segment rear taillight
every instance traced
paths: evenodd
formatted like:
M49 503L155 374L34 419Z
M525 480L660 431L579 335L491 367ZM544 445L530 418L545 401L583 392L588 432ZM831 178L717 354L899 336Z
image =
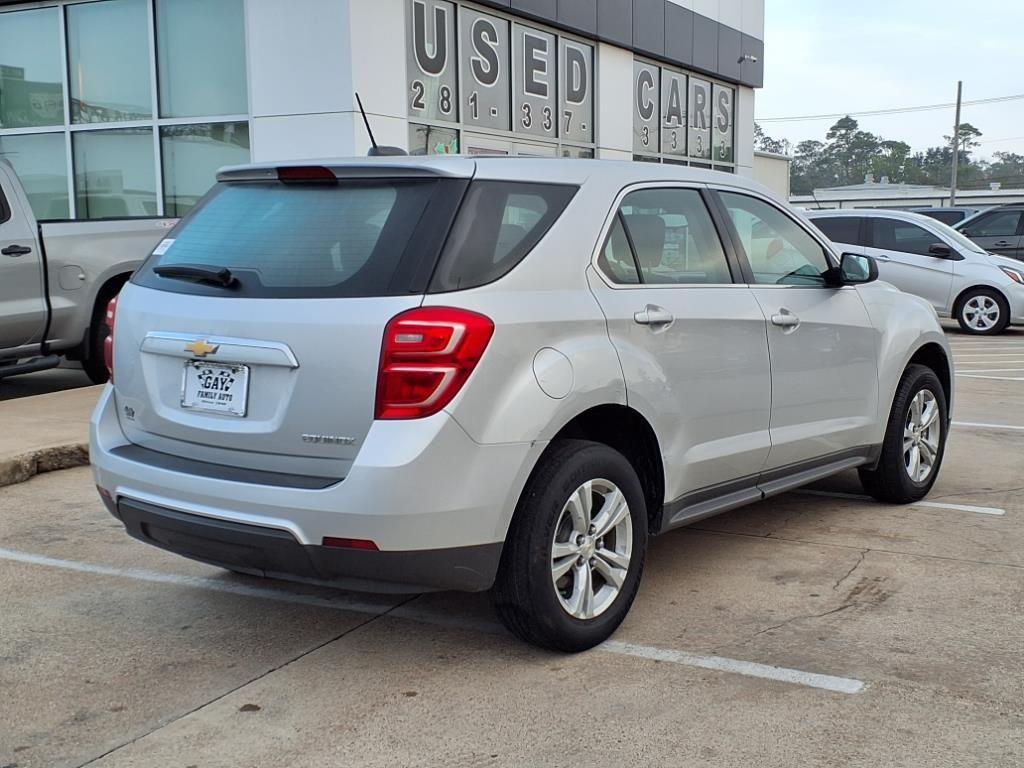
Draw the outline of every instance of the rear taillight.
M485 316L462 309L439 307L426 307L412 310L396 316L388 323L384 336L378 377L375 419L411 419L429 416L443 409L458 393L481 358L493 334L495 324Z
M115 323L116 317L117 295L109 301L106 311L105 322L108 329L108 333L103 342L103 354L105 366L111 381L113 381L113 347Z

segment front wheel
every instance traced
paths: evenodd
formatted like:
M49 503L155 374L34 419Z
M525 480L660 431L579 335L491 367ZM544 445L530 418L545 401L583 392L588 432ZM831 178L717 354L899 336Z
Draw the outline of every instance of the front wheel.
M933 371L925 366L911 364L904 373L896 392L889 419L878 466L874 470L861 469L859 475L865 490L878 500L893 503L912 503L926 496L936 480L944 454L949 422L947 402L941 383Z
M525 641L549 649L570 652L584 651L606 640L625 619L638 589L646 554L647 534L646 502L635 470L620 453L602 444L579 440L564 440L550 448L524 488L508 537L492 596L497 613L511 631Z
M956 318L962 330L970 334L979 335L994 335L1002 333L1008 325L1010 320L1009 306L1002 295L992 289L972 289L958 301Z

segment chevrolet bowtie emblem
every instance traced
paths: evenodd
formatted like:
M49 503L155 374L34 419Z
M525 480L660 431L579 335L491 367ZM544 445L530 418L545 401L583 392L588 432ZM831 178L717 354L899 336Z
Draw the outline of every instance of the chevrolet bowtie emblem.
M185 345L184 350L189 352L196 356L201 358L217 352L219 348L219 344L211 344L204 340L197 340Z

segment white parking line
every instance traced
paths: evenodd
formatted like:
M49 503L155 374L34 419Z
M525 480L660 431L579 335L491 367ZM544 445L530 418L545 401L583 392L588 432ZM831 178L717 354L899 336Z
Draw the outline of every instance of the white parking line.
M982 369L960 370L956 371L961 375L985 373L996 373L1019 372L1024 372L1024 368L994 368L990 369Z
M607 641L598 647L604 651L618 654L674 663L790 683L847 694L856 694L864 688L864 682L856 679L839 677L714 656L700 656L681 651L669 650L615 641Z
M254 587L200 577L193 577L135 568L118 568L62 559L14 550L0 548L0 560L92 574L227 593L247 597L339 610L401 618L427 624L492 633L502 631L497 624L463 620L448 614L440 614L410 605L394 608L394 602L365 602L344 596L334 599L298 594L282 590ZM641 659L661 661L787 683L845 694L856 694L864 688L865 683L859 680L716 656L707 656L681 651L607 640L595 650Z
M957 427L966 428L990 429L997 430L1024 431L1024 425L1013 425L971 422L953 421L952 425Z
M996 516L1002 516L1006 514L1005 510L997 508L926 501L918 501L906 506L923 507L954 510ZM801 495L816 496L865 501L875 501L872 497L867 495L809 489L800 489L792 492Z
M1024 381L1024 377L1007 377L1001 376L979 375L967 373L956 373L955 375L959 377L991 380L1012 381Z

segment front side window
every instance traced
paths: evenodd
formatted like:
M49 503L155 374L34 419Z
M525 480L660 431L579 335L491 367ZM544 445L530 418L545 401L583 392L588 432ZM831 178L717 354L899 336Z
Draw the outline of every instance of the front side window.
M971 237L1006 237L1015 236L1019 230L1021 218L1024 212L1018 211L1005 211L991 214L964 228L964 233Z
M860 245L860 227L861 219L854 217L823 217L812 219L813 223L833 242L854 245Z
M620 214L644 284L724 284L733 282L726 256L707 208L699 192L691 189L666 188L640 190L626 195L620 208Z
M940 242L940 238L936 235L915 224L888 218L873 218L873 247L880 249L925 256L929 255L929 246Z
M795 220L778 208L760 199L737 193L719 192L720 197L725 205L753 271L755 284L804 285L825 285L825 273L831 265L822 246Z

